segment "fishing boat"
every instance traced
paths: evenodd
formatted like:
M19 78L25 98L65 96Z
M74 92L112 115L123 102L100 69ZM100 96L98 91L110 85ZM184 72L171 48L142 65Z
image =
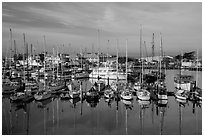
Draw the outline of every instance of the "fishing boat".
M193 88L193 82L194 84L193 77L192 75L183 74L181 70L182 64L181 65L182 59L182 57L180 57L180 61L179 74L177 74L174 78L174 84L176 89L181 89L189 91Z
M192 89L193 77L194 76L188 75L176 75L178 76L174 77L174 84L176 89L181 89L189 91Z

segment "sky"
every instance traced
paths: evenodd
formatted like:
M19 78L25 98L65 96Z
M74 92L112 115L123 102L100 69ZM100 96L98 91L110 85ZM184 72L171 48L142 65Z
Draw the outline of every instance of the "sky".
M101 2L58 2L60 3L48 2L27 2L19 2L15 3L9 2L2 2L2 56L8 56L11 45L10 34L10 27L12 30L12 45L15 39L18 52L24 52L23 39L23 33L25 33L26 42L30 47L31 43L36 53L42 52L44 48L49 52L56 51L57 47L60 53L74 53L82 51L92 52L92 51L96 52L100 51L111 54L116 54L117 45L118 47L119 55L125 55L126 40L127 42L128 56L139 57L140 49L140 30L142 25L142 39L146 44L142 44L143 56L151 56L152 38L153 32L155 36L155 55L159 54L160 38L162 35L162 44L165 55L177 55L181 53L199 50L201 54L202 46L202 2L153 2L107 2L109 3Z

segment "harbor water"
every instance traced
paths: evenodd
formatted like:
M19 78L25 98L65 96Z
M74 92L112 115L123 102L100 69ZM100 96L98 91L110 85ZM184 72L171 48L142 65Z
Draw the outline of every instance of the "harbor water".
M59 96L55 96L47 100L40 102L34 100L28 103L12 103L8 96L3 96L2 103L2 135L21 135L25 134L34 135L97 135L161 135L159 134L168 135L202 135L202 103L190 101L184 101L178 100L173 96L168 96L168 102L164 103L166 105L158 105L162 102L148 101L139 101L135 95L133 101L117 100L116 98L107 100L102 95L99 100L90 101L77 99L61 100ZM174 91L174 76L178 73L178 70L167 70L166 75L166 84L168 91ZM198 87L202 88L202 72L190 71L186 71L183 73L193 75L195 79L198 78ZM84 85L88 86L91 84L85 84L94 81L90 79L82 81ZM87 90L91 87L84 87L83 90Z

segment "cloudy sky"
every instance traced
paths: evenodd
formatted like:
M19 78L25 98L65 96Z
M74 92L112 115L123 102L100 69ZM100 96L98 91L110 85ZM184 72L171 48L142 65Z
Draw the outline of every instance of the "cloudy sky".
M128 38L128 54L132 56L139 56L140 38L140 24L142 24L143 31L142 38L146 42L146 46L149 57L151 53L151 48L152 34L155 33L155 49L156 55L159 51L160 32L162 33L163 41L163 46L165 54L174 55L184 52L195 50L202 48L202 3L183 3L154 3L143 3L139 2L129 3L98 3L100 2L92 3L47 3L49 2L41 3L8 3L4 2L2 5L2 52L4 56L7 53L10 46L10 33L9 28L12 28L13 40L16 40L18 51L21 52L23 47L23 32L26 36L26 42L30 45L32 43L37 53L43 51L43 35L45 35L46 41L46 50L51 52L53 48L59 47L62 53L79 52L81 48L91 52L92 50L96 51L98 50L110 53L116 53L116 41L118 40L119 51L121 55L125 53L125 42ZM146 55L146 51L144 46L144 55ZM98 34L98 29L100 30Z

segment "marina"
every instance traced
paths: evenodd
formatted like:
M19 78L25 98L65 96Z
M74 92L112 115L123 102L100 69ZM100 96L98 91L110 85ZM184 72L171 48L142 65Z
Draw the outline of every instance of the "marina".
M144 101L138 99L137 96L133 96L133 100L124 100L116 95L112 98L106 98L105 95L100 95L96 100L90 100L84 97L82 100L78 97L73 99L69 97L66 99L61 98L60 95L54 95L50 98L41 102L33 99L29 102L13 102L10 100L8 95L3 95L2 104L2 134L26 134L37 135L41 134L56 135L62 134L66 135L79 134L77 135L90 134L97 135L102 134L106 135L110 134L133 135L157 135L161 134L168 135L183 135L202 134L202 103L198 101L184 100L180 100L173 96L169 96L167 101L148 100ZM178 70L167 70L167 89L171 91L175 90L173 82L174 77ZM83 92L86 89L90 89L89 85L92 79L82 80L84 85L88 85L81 88ZM202 78L200 74L198 78L201 82ZM187 73L195 75L194 71ZM199 81L198 86L203 86Z
M202 135L202 42L200 38L202 25L197 24L201 22L202 3L143 3L131 2L119 3L115 2L105 3L79 3L59 2L55 3L49 2L37 3L12 3L3 2L2 7L3 33L2 50L2 135L9 135ZM166 17L177 18L176 23Z

